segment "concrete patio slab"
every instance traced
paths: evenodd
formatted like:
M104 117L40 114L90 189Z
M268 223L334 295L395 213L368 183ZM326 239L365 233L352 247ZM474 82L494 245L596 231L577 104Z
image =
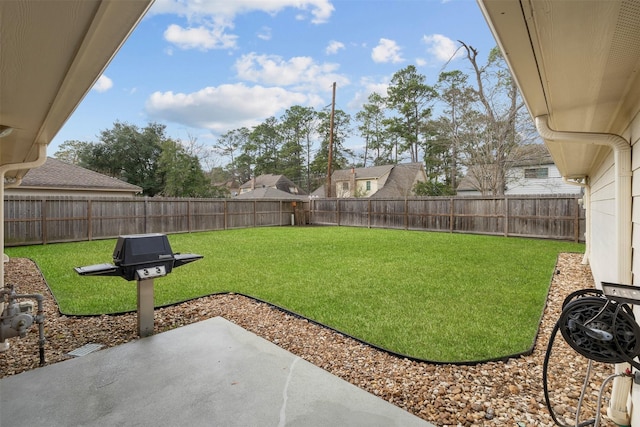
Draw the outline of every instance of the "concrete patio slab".
M429 423L319 368L222 318L217 317L73 359L0 379L0 426L42 425L53 426L243 426L333 426L407 426L433 427Z

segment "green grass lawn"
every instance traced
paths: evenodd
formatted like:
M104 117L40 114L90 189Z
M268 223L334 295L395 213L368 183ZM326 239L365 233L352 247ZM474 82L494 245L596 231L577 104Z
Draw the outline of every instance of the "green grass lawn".
M583 252L584 245L557 241L473 235L340 227L270 227L171 235L169 239L174 252L202 254L204 259L175 269L173 273L155 281L155 304L160 306L219 292L237 292L260 298L389 350L414 357L437 361L456 362L497 358L526 351L533 344L558 252ZM78 315L122 312L136 310L136 284L117 277L84 277L76 274L72 267L111 262L115 239L88 242L7 248L9 257L29 257L38 263L63 313Z

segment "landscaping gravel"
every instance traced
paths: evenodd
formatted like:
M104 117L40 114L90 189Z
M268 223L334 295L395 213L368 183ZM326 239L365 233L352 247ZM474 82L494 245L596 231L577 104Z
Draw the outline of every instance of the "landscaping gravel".
M556 274L551 278L551 286L535 347L531 355L508 360L474 365L434 364L413 361L377 350L341 334L247 297L231 294L210 296L155 310L155 329L157 333L216 316L221 316L334 374L438 426L554 426L543 397L542 367L549 336L560 313L564 297L573 291L594 286L589 267L581 264L582 254L561 254L558 258ZM67 353L88 343L101 344L106 348L137 339L136 313L112 316L80 317L60 315L56 304L37 266L28 259L12 259L5 266L6 283L15 285L17 293L42 293L45 297L46 364L51 364L70 358ZM551 358L550 381L551 398L555 411L565 424L574 425L575 413L588 362L568 346L558 334ZM24 339L10 339L11 348L0 355L0 378L39 367L37 327L34 326ZM594 363L582 407L581 421L593 417L600 386L603 380L613 372L613 365ZM604 417L601 426L615 425Z

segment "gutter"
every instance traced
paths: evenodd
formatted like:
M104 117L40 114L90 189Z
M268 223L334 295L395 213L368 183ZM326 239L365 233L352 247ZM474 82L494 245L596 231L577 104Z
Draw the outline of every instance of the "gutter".
M0 186L0 219L4 225L4 193L5 188L4 181L6 173L10 171L24 169L29 169L41 166L47 160L46 152L47 146L46 144L38 143L38 152L36 160L29 162L16 163L0 165ZM7 259L4 254L4 250L5 246L4 241L5 235L4 230L4 226L0 226L0 254L2 254L3 259L0 263L0 289L4 289L4 263ZM9 183L6 187L11 187L15 186L15 183Z
M614 152L615 196L615 201L617 256L618 261L615 281L624 284L632 284L632 211L631 206L632 198L631 185L632 181L631 160L631 147L628 141L619 135L604 133L595 133L560 131L556 131L549 128L547 115L535 116L535 125L541 137L546 140L581 144L609 146ZM587 243L590 237L590 226L587 225L588 234ZM587 204L587 213L591 209Z

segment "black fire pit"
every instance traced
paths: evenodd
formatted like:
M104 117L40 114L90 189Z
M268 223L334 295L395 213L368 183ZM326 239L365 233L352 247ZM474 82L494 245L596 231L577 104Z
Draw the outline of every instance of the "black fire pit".
M84 276L119 276L129 281L136 280L138 289L138 332L141 337L152 335L154 325L153 279L164 276L172 272L173 268L201 259L203 255L191 254L173 254L167 236L159 233L151 234L127 235L119 237L113 253L113 264L99 264L74 268L77 273Z

